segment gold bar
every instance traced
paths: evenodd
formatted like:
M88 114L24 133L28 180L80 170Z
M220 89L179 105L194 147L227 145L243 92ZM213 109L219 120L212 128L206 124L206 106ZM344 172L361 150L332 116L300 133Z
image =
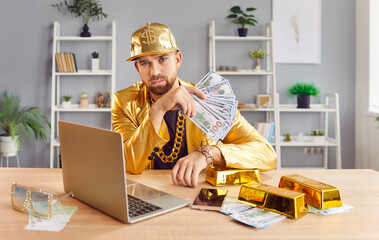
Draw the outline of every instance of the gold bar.
M308 208L304 198L305 194L268 185L260 183L251 183L242 185L239 193L238 202L261 208L266 210L278 213L296 219L302 216L308 212Z
M282 188L304 193L307 204L311 205L319 209L325 209L342 206L340 194L338 188L332 186L297 174L282 176L279 185L280 188Z
M207 172L206 181L207 181L214 186L229 185L234 185L243 184L251 182L255 182L260 183L261 181L259 171L258 169L250 169L246 170L236 169L231 169L223 167L217 166L213 166L215 167L209 167Z

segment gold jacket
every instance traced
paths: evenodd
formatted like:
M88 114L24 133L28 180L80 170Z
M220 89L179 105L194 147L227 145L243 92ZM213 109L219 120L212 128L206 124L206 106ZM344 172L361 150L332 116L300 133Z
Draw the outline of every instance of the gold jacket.
M134 174L138 174L148 167L150 163L148 159L155 147L162 148L169 140L169 134L164 120L157 135L149 116L150 106L148 91L146 87L141 81L133 85L114 94L112 102L112 126L113 130L122 134L124 145L125 163L126 171ZM187 149L189 154L202 145L216 145L221 151L226 163L226 167L242 169L257 168L262 171L274 170L276 166L276 153L270 144L245 119L237 109L235 121L230 131L222 141L222 144L217 144L212 140L198 127L189 119L186 119L186 124L185 129L186 133ZM193 83L183 81L179 79L180 84L187 85L194 85Z

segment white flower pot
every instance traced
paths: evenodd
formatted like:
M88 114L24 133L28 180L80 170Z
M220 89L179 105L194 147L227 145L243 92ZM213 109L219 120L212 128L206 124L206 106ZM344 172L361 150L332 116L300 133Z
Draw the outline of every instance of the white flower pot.
M312 136L313 141L316 142L321 142L325 141L325 136Z
M92 58L92 71L94 72L99 71L99 58Z
M71 107L71 102L67 102L65 101L63 102L62 103L62 107L66 109Z
M2 155L3 156L7 157L16 156L18 151L16 141L15 141L9 136L0 136L0 151Z
M0 136L0 142L12 142L13 141L11 136Z

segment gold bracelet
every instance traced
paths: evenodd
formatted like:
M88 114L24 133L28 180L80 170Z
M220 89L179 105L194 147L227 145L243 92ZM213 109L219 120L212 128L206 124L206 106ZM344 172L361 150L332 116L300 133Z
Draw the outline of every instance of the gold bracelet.
M203 154L206 158L207 166L211 165L212 166L213 166L214 158L210 153L207 147L203 146L202 146L198 148L194 151L197 151Z

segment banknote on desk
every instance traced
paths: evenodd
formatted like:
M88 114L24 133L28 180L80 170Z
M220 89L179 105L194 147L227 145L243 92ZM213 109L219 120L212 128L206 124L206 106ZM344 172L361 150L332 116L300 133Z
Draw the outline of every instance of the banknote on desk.
M238 196L229 195L224 202L222 209L220 212L230 216L237 221L256 228L266 228L286 218L285 216L272 212L262 209L254 207L241 203L237 202Z

